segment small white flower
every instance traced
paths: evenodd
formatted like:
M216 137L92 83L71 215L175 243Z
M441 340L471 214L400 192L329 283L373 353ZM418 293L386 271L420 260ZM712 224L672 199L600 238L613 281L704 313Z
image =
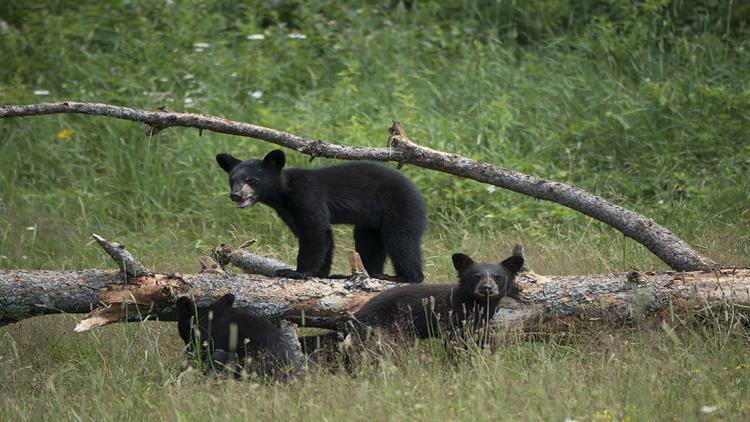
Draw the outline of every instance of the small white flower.
M486 190L488 193L492 193L496 191L498 189L494 186L492 185L488 185L490 186L487 186Z
M37 229L33 226L29 226L27 227L26 228L27 231L33 231Z
M232 72L229 76L233 78L236 78L237 76L237 72Z
M663 204L664 202L664 200L661 200L661 199L656 202L659 204Z
M245 37L249 40L261 40L265 39L265 35L263 34L252 34Z
M184 104L186 105L190 105L193 104L193 99L189 97L186 97L184 100Z
M169 6L173 6L174 4L174 0L165 0L165 5L169 7Z
M206 49L210 47L210 45L209 43L201 42L197 42L193 44L194 48L201 49Z
M2 20L0 20L0 33L3 33L7 31L9 27L9 26L6 21Z
M250 96L253 98L258 99L262 98L263 95L262 91L257 90L255 91L250 92Z
M188 80L194 79L194 75L189 73L187 74L183 77L183 79Z
M494 216L490 214L487 214L483 217L486 219L490 219L494 218Z
M24 260L26 260L29 258L25 255L23 255L20 257Z
M162 82L168 82L169 80L168 78L164 77L163 77L159 79Z
M41 96L45 96L50 95L50 91L48 90L34 90L33 93L34 95Z
M300 33L290 33L289 35L288 33L288 38L293 39L305 39L308 37L304 34Z
M715 412L719 410L719 407L717 406L702 406L701 408L701 412L706 414L710 414Z
M2 259L7 260L8 258L8 257L4 255L0 255L0 259Z

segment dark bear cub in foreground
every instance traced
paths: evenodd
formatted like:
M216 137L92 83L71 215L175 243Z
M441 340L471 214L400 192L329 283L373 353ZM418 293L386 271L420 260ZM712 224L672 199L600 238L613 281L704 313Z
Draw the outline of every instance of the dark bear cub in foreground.
M179 334L187 346L188 352L195 354L210 367L218 369L229 369L230 373L239 374L243 368L250 372L254 371L261 375L270 376L280 374L294 367L296 363L294 358L299 352L299 346L285 338L280 328L268 320L251 315L243 310L232 308L235 297L231 294L227 294L208 305L199 307L188 297L179 297L176 302L176 310Z
M262 160L242 161L228 154L217 154L216 161L229 175L230 197L240 209L260 202L273 208L298 239L299 246L296 270L280 270L275 275L290 278L325 277L329 275L332 260L333 244L332 224L354 224L355 249L359 252L366 270L371 276L396 281L417 283L423 281L421 247L421 238L426 227L426 213L423 197L411 181L396 170L374 162L354 162L317 169L284 169L285 155L280 149L269 152ZM384 276L383 271L386 255L391 258L397 277Z
M354 316L358 322L366 326L383 328L389 331L407 331L413 328L414 334L420 338L433 337L462 331L466 328L477 328L485 325L488 318L492 318L502 297L506 296L518 299L520 289L514 279L524 262L523 256L511 256L498 264L475 263L468 255L457 253L451 256L459 279L457 284L436 284L397 286L377 295L364 304Z

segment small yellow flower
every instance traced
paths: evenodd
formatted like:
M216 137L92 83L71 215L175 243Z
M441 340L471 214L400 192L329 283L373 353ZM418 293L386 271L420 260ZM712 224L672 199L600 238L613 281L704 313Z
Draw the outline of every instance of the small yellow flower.
M66 130L59 131L58 134L57 133L59 139L64 139L70 137L74 134L74 131L73 130L65 129Z

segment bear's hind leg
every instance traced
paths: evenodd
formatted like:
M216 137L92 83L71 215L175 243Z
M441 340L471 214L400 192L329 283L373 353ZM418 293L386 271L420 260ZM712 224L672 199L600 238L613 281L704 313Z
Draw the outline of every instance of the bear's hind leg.
M393 265L397 277L391 277L391 281L414 283L418 283L423 281L424 277L422 270L421 238L421 232L417 232L399 227L391 227L387 230L384 226L383 235L383 241L388 255Z
M382 240L380 230L361 227L355 227L354 232L355 248L362 260L363 265L369 274L373 275L383 273L384 266L386 255L385 247Z
M318 272L314 275L318 277L328 277L329 275L332 264L332 258L334 246L334 241L333 237L332 230L328 230L326 234L326 250L324 259L323 264Z

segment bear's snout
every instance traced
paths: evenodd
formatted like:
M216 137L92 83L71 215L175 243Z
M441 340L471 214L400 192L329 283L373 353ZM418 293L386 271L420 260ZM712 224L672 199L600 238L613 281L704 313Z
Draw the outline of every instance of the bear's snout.
M483 280L476 286L475 290L475 294L479 296L495 296L499 294L499 290L497 284L492 280Z

